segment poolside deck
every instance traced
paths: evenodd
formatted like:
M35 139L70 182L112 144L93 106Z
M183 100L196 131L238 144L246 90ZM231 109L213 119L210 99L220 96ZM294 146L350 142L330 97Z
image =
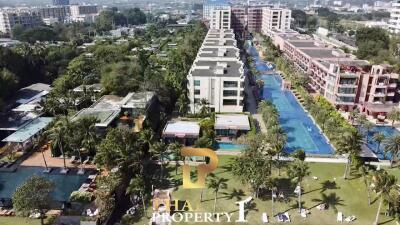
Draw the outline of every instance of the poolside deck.
M19 165L24 166L34 166L45 167L45 165L42 154L40 151L36 151ZM63 158L57 157L52 157L51 155L51 151L48 147L44 152L44 156L46 160L48 168L49 167L57 167L59 168L63 167ZM69 168L81 168L80 164L74 164L70 162L70 159L66 158L66 166ZM96 169L96 166L93 164L86 164L88 165L84 165L84 168L92 169Z

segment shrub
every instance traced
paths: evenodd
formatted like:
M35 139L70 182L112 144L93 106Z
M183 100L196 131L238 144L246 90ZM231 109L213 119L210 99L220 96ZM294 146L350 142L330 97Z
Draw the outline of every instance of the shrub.
M93 195L92 193L88 192L75 191L71 193L70 197L70 201L72 201L84 203L88 203L92 201L94 196Z

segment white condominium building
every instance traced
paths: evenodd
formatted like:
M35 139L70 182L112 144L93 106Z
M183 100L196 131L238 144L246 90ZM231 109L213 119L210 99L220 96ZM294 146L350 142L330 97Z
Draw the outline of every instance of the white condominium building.
M269 8L265 7L264 9L263 7L262 24L262 33L266 35L267 35L272 32L271 31L275 30L282 31L288 30L290 29L291 19L291 10L287 9L273 8Z
M400 32L400 0L393 0L392 5L390 18L389 23L389 30L393 33L399 34Z
M39 13L28 9L20 9L14 8L16 9L0 9L0 33L7 34L5 35L10 35L13 27L16 25L21 25L24 27L32 27L40 25L42 22Z
M230 8L228 9L213 9L211 12L211 18L210 25L210 29L230 29L231 27L231 10Z
M210 29L205 39L191 68L187 77L190 103L190 109L192 113L198 112L202 106L201 104L203 99L207 101L212 111L219 112L243 112L244 82L245 78L244 73L243 66L233 31L230 29L224 29L218 30L214 29Z
M211 20L211 14L213 10L220 9L229 9L230 11L230 5L228 1L226 0L205 0L203 4L203 19L209 21Z

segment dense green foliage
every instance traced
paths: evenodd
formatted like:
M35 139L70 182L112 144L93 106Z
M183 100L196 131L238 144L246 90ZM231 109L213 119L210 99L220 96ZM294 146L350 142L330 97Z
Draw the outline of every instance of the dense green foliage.
M41 224L43 224L44 211L43 210L48 208L52 201L51 193L52 194L54 188L54 184L37 175L33 175L33 176L29 178L26 182L17 188L12 197L13 204L13 208L19 213L27 217L31 211L38 210L41 214Z
M102 11L97 19L95 24L96 30L100 32L104 31L108 31L112 29L114 28L112 27L123 25L123 26L128 25L136 25L145 24L147 20L146 14L138 8L128 9L123 11L122 13L117 11L114 7L110 10L106 10Z

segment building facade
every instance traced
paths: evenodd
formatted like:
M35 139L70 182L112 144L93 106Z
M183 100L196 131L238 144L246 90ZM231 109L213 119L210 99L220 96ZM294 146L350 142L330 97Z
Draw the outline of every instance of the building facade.
M273 8L269 8L265 7L263 8L262 23L262 33L266 35L268 35L274 30L283 31L288 30L290 29L291 21L291 10L287 9Z
M230 8L228 9L213 9L211 12L211 18L210 25L210 29L230 29L231 27L231 10Z
M70 17L71 21L78 22L94 22L99 13L99 9L97 5L71 5L70 7L70 11L71 15Z
M247 8L243 6L232 6L231 9L231 27L235 32L237 34L242 34L247 28Z
M254 32L261 33L262 29L263 11L263 7L261 6L249 6L247 10L248 11L247 14L248 28L247 28L249 32Z
M12 28L17 25L20 25L24 27L33 27L38 26L42 24L42 21L38 12L26 9L1 9L0 12L0 32L7 35L11 35Z
M205 39L191 68L187 77L188 81L188 89L190 104L190 109L192 113L198 112L205 103L209 106L212 111L217 112L243 112L244 82L245 79L242 61L240 59L240 52L237 46L235 35L232 29L221 29L223 30L210 29Z
M371 65L367 60L359 60L353 55L344 53L342 50L335 49L308 36L292 33L276 33L272 36L274 44L282 50L286 59L292 62L297 70L311 79L308 86L318 93L323 96L333 105L345 111L347 111L357 108L362 112L373 117L384 116L395 107L399 104L398 88L397 83L399 79L399 74L393 72L393 69L387 65Z
M393 33L398 34L400 33L400 0L393 0L392 5L390 18L389 23L389 31Z
M213 10L220 9L230 9L230 5L228 1L224 0L206 0L203 5L203 19L209 21L211 20L211 13Z
M70 14L70 8L67 6L54 6L50 7L39 8L38 11L38 12L42 19L45 19L54 18L58 20L58 22L62 22L68 18Z

